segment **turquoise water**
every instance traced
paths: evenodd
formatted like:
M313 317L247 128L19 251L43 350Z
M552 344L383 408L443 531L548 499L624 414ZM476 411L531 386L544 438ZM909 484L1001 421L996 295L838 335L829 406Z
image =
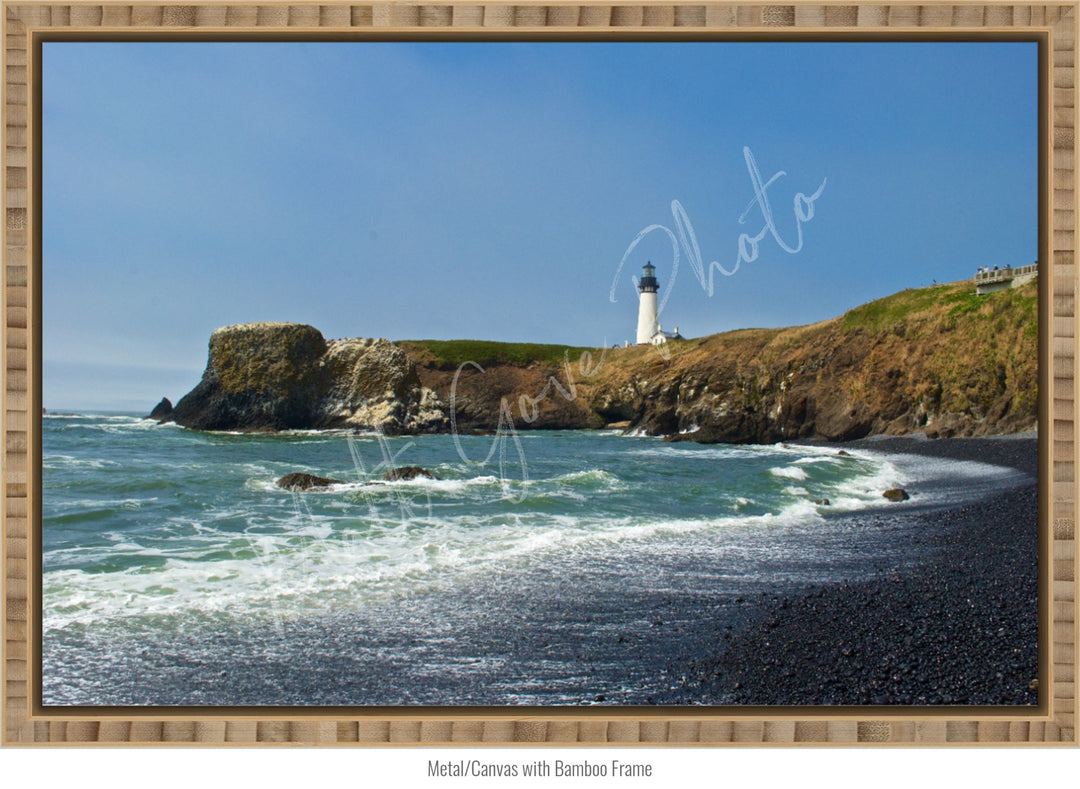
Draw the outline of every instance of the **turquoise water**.
M814 582L856 576L872 551L843 515L881 510L883 489L910 484L916 473L895 458L816 447L696 445L599 432L525 433L518 435L386 437L332 432L259 435L199 433L126 415L50 415L43 418L43 680L45 704L341 704L578 703L602 684L604 701L638 704L649 690L648 665L670 634L650 646L640 632L653 627L655 606L783 583ZM325 490L293 494L277 487L274 480L296 470L343 480ZM439 478L383 483L387 467L422 465ZM638 657L596 643L598 633L632 631ZM990 482L985 465L973 477Z

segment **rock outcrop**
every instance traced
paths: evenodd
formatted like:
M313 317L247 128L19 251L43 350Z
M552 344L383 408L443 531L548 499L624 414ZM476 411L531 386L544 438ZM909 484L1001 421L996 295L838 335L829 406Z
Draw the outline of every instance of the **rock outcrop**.
M404 352L385 340L338 340L327 342L316 328L299 323L253 323L220 328L211 335L207 367L199 384L176 404L172 417L179 425L202 430L276 430L347 427L362 430L377 430L389 434L438 431L446 426L445 410L433 393L422 388L413 363Z
M434 479L438 479L435 475L423 467L417 466L407 466L403 467L396 467L389 470L384 474L383 481L405 481L419 478Z
M277 486L287 490L296 491L314 490L322 489L334 484L340 484L344 481L338 479L326 478L302 472L294 472L283 476L276 481Z
M490 432L511 427L520 430L566 429L588 429L601 427L605 424L577 386L571 386L565 367L537 362L492 362L480 367L468 364L458 368L448 369L428 363L422 355L417 355L417 369L424 386L440 404L444 402L448 419L453 416L453 426L459 433Z
M173 406L170 400L166 397L161 400L152 410L146 418L157 420L160 422L172 420Z
M214 331L210 338L208 363L200 383L175 405L173 417L178 424L200 430L280 430L310 427L318 417L317 407L325 387L325 377L319 362L326 350L326 343L320 332L311 326L287 323L254 323L225 327Z
M330 341L321 360L327 379L327 387L319 405L320 418L314 422L314 427L354 427L360 429L377 429L387 434L438 432L450 426L445 407L433 391L422 386L414 363L405 352L385 339L349 339Z

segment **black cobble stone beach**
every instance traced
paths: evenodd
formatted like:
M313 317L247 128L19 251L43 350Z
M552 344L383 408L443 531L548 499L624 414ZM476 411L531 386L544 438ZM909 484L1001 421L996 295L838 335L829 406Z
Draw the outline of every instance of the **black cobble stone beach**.
M764 595L750 604L758 609L744 628L720 640L715 654L690 664L681 688L666 703L764 705L1033 705L1038 703L1038 596L1037 439L1028 436L985 439L874 438L847 445L858 448L982 462L1015 468L1033 477L1031 482L963 507L864 516L868 529L882 519L901 518L907 521L911 552L925 554L915 565L881 567L872 580L815 587L785 596Z

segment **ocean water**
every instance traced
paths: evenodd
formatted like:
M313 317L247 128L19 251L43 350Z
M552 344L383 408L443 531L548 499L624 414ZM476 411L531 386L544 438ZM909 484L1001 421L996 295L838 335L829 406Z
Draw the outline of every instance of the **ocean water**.
M394 437L313 431L271 435L200 433L127 415L70 415L43 417L43 700L46 705L510 705L657 703L676 684L679 661L699 655L743 596L794 585L857 578L898 556L885 518L869 531L862 517L894 507L947 505L1017 479L1017 473L981 464L941 463L825 447L696 445L604 432L528 432L498 436ZM279 489L274 480L295 470L343 480L324 490L295 493ZM383 482L387 467L422 465L439 478ZM907 505L887 504L880 492L897 485L918 491Z

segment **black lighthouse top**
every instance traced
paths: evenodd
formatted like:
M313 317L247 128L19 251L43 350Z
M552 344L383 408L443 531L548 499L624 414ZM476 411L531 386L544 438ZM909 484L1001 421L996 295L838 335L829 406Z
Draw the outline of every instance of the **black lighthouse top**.
M643 274L638 283L638 289L640 293L650 292L655 293L658 291L658 283L655 275L655 268L649 261L643 268Z

